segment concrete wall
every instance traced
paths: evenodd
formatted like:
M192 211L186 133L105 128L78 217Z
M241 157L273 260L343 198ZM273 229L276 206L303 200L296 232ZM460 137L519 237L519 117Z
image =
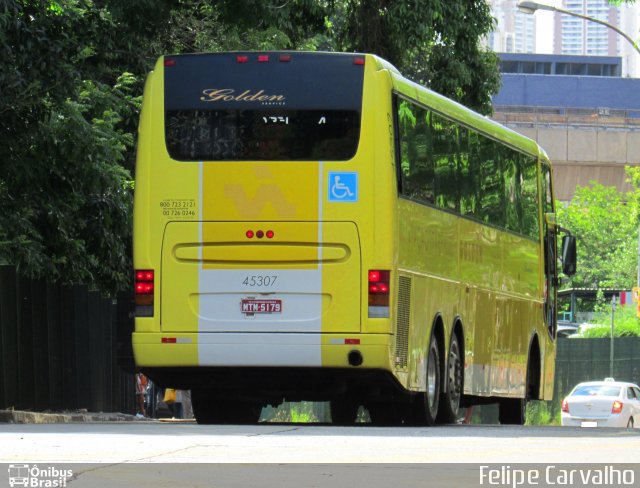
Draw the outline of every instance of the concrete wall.
M616 186L621 192L632 189L626 181L625 166L640 166L640 119L623 119L607 117L587 117L531 114L496 113L493 118L520 133L537 141L545 150L554 164L555 186L556 196L561 200L571 200L577 185L584 186L593 180L608 186Z

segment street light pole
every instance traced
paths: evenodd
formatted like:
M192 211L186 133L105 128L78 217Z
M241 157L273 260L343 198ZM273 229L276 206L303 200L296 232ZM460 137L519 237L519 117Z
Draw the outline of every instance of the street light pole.
M627 34L614 25L596 18L591 17L567 10L548 5L542 4L532 1L522 1L517 4L518 9L523 13L532 14L537 10L543 10L556 12L567 15L584 19L585 20L603 25L619 34L631 44L636 51L640 54L640 48L636 42Z

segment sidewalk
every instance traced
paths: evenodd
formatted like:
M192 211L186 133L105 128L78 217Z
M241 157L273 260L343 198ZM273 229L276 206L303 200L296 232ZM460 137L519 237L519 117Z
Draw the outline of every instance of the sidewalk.
M83 411L52 413L47 413L24 411L4 410L0 410L0 423L41 424L66 423L89 423L93 422L97 423L108 422L146 422L157 421L157 419L138 417L134 415L119 413L110 413L98 412L98 413Z

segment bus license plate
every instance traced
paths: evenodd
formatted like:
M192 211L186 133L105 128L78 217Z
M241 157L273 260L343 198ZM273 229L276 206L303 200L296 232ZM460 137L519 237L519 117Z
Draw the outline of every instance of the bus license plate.
M278 313L282 313L282 300L270 299L241 299L241 312L247 314L253 314L260 313L265 314Z

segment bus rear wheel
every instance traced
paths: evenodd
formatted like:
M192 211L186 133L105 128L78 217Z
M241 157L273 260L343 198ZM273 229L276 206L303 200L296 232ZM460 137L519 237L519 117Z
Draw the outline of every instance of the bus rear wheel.
M330 400L330 409L332 424L339 425L350 425L355 423L359 407L357 403L351 400L344 398L337 399Z
M412 410L411 423L426 425L433 425L436 421L439 408L441 393L441 373L440 352L435 333L432 333L427 353L426 370L426 391L417 395L411 409Z
M437 419L439 423L454 423L457 421L463 385L462 359L460 346L457 335L453 334L450 345L447 361L447 369L445 381L447 381L447 391L442 395Z
M194 415L198 424L250 424L258 422L261 414L261 406L252 402L236 400L225 396L224 399L211 390L203 389L192 390L192 404Z

